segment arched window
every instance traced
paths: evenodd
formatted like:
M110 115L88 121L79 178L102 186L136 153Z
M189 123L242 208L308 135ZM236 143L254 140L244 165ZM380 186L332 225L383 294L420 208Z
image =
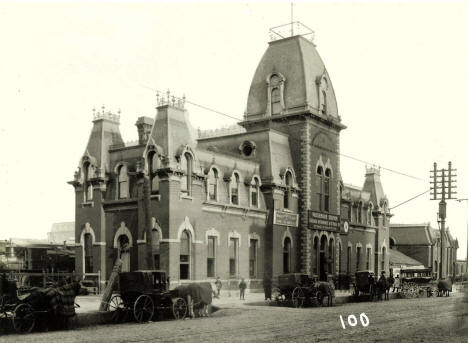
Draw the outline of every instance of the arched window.
M278 88L273 88L271 92L271 111L272 115L277 115L281 113L281 96L280 89Z
M324 191L324 210L325 212L329 212L330 198L330 183L331 171L328 167L325 171L325 178L323 179L324 185L323 189Z
M367 216L367 224L372 226L373 224L373 216L372 211L373 213L373 207L372 203L369 203L368 207Z
M323 114L327 114L327 98L326 91L324 90L322 90L322 94L321 113Z
M360 225L362 222L362 202L359 202L357 212L358 210L357 215L358 218L357 221Z
M342 273L342 248L341 243L342 242L338 241L338 274L341 275Z
M316 237L314 238L313 249L313 270L313 274L316 275L317 275L318 271L318 241L319 241L318 237Z
M125 234L123 234L118 237L119 258L122 260L122 267L121 271L124 272L129 272L130 270L130 266L129 237Z
M257 207L257 209L260 205L259 200L260 189L259 182L258 178L254 177L253 182L253 183L251 186L251 206L253 207Z
M371 264L370 265L371 261L371 249L372 248L368 247L366 249L366 270L370 270Z
M285 175L285 182L286 188L284 192L284 208L289 210L290 206L291 189L292 183L292 175L290 171L287 171Z
M360 266L361 254L361 247L359 246L357 246L356 251L356 272L359 271L360 271L361 265Z
M353 247L349 246L347 248L347 273L350 274L351 272L351 258L352 248Z
M211 168L211 169L208 174L207 184L208 186L208 200L217 201L218 199L218 172L215 168Z
M157 173L157 171L160 167L159 163L159 159L157 154L155 151L151 151L148 155L148 170L150 181L151 192L154 193L159 192L159 177Z
M190 279L190 267L191 245L191 241L189 232L186 230L184 230L181 235L180 242L180 278L181 280Z
M381 271L385 271L385 264L386 252L386 248L384 247L382 247L382 252L381 267Z
M90 179L91 166L89 162L87 162L83 165L84 173L84 187L85 201L92 201L93 197L93 188L92 184L89 179Z
M154 268L156 269L160 269L160 235L158 230L154 229L153 228L151 232L152 234L152 249L154 261Z
M334 240L332 239L331 238L329 242L328 253L328 272L332 274L334 274L334 262L335 258L334 253L335 253L334 248Z
M290 273L291 269L290 267L291 265L291 241L289 237L286 237L284 240L283 255L283 274Z
M186 152L181 158L181 168L183 171L185 175L181 177L181 192L188 194L186 195L191 195L192 172L193 170L193 162L192 157L190 153Z
M232 178L230 186L231 204L238 205L239 205L239 187L240 179L238 174L236 173L234 173Z
M318 191L317 196L318 194L318 207L319 211L322 211L323 209L323 191L324 193L323 186L323 178L324 180L323 170L322 166L318 166L317 169L317 174L319 182Z
M125 165L121 165L118 169L118 197L119 199L128 198L129 192L129 184L127 167Z
M84 235L84 259L85 263L84 270L85 273L92 273L93 271L93 264L92 243L92 236L89 232Z

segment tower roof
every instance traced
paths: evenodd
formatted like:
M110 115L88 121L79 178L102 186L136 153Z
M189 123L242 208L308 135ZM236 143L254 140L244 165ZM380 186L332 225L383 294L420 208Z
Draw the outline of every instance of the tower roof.
M270 42L268 47L256 69L250 88L245 116L245 120L260 118L268 114L268 100L269 80L274 74L284 79L284 88L283 92L284 102L284 114L307 111L317 114L321 114L321 108L323 101L322 91L326 92L326 115L331 117L338 118L338 110L333 87L326 68L313 43L301 35L294 36Z

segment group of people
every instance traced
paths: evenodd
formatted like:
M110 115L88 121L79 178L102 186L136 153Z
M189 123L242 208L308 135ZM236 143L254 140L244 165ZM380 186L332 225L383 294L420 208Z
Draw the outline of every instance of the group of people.
M265 277L263 284L265 295L265 300L271 300L271 279L267 277L266 279ZM239 291L239 299L241 300L245 300L245 291L247 287L247 282L246 284L245 278L241 278L241 280L238 285ZM217 298L221 297L220 296L220 292L222 288L222 283L220 279L220 277L217 277L215 283L216 290L213 295Z

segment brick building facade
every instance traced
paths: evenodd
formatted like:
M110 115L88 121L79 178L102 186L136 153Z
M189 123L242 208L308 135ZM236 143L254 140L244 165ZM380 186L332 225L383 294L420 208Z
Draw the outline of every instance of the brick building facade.
M429 222L420 224L391 224L390 229L390 241L392 249L396 249L406 255L411 257L420 262L427 268L432 268L434 274L437 278L440 272L441 250L441 238L440 231L431 227ZM447 230L444 237L446 250L445 255L447 257L445 261L447 276L452 277L456 275L456 265L458 244L458 240L453 238L450 232Z
M327 71L313 43L299 35L270 42L252 79L244 120L232 131L195 132L189 122L184 100L165 95L158 99L156 118L140 117L136 123L139 139L136 144L125 144L119 130L119 116L105 111L95 114L93 129L73 181L76 197L76 271L100 272L108 278L116 257L122 257L124 270L155 268L167 270L173 282L184 280L229 279L248 278L252 283L287 272L302 272L325 279L331 276L352 274L357 270L388 271L388 228L390 216L378 170L371 168L366 171L364 187L345 186L340 173L340 132L345 128L339 115L333 87Z

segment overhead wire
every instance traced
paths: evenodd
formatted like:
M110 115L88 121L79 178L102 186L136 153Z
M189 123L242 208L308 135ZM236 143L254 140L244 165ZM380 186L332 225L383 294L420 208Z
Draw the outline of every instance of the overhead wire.
M366 165L371 165L379 167L379 168L390 172L396 174L403 176L420 181L427 182L427 180L402 172L390 168L384 167L376 163L369 162L340 152L335 152L336 154L355 161L362 163ZM243 119L236 117L214 109L196 103L185 99L185 102L192 105L223 116L238 121L242 121ZM158 90L148 86L141 84L139 85L143 87L159 93L164 94L164 92ZM427 192L421 194L421 195L427 193Z

